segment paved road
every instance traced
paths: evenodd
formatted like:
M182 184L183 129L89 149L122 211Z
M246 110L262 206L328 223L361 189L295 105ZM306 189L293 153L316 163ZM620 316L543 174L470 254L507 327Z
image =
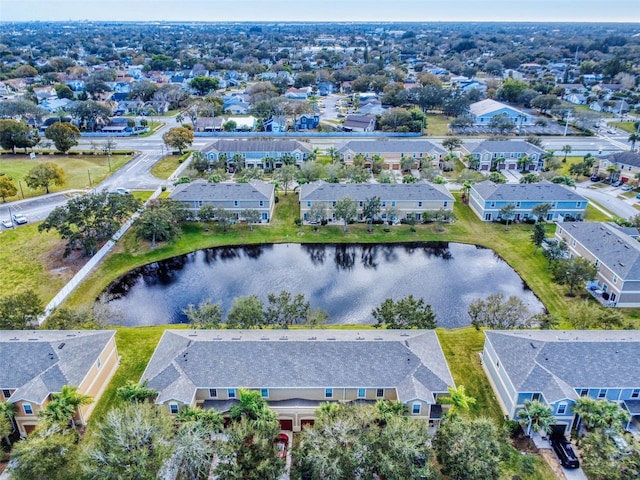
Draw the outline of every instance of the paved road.
M587 188L584 183L576 187L576 192L587 198L596 202L616 215L626 219L640 213L640 210L636 209L633 205L638 203L638 200L634 198L623 200L617 197L622 193L621 189L608 186L603 188L593 189L595 188Z

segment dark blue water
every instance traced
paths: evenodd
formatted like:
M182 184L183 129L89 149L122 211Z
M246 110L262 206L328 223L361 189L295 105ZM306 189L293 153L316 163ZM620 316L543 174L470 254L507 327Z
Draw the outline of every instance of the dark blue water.
M451 328L469 325L468 306L475 299L499 292L506 296L515 295L521 298L534 314L543 311L544 307L512 269L491 250L471 245L440 242L408 244L350 245L311 245L289 244L214 248L196 252L138 268L111 285L106 291L107 305L117 319L116 323L130 326L175 323L187 321L182 311L189 303L196 304L206 299L221 303L226 313L235 297L255 294L265 303L269 294L286 290L294 294L303 293L313 307L329 312L328 324L362 324L375 323L370 312L388 297L398 299L411 294L432 305L439 326Z

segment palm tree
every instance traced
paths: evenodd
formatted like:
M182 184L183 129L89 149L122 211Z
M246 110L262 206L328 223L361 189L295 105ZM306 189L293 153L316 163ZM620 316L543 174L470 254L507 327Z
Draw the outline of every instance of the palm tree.
M443 402L451 405L449 411L448 415L457 415L458 411L469 412L472 407L476 404L476 399L466 394L464 384L457 387L448 387L449 395Z
M52 400L49 402L41 413L41 417L52 423L61 422L72 422L74 416L80 407L92 403L93 399L91 396L83 394L77 391L77 386L64 385L60 392L52 395Z
M620 430L624 424L629 420L629 414L615 403L605 400L599 400L588 397L581 397L576 400L576 403L573 408L573 412L578 416L588 430L605 430L609 429Z
M634 151L636 142L640 141L640 134L637 132L631 134L628 139L628 142L631 143L631 150Z
M519 159L517 163L523 173L524 173L533 162L533 160L526 155L525 155Z
M4 437L10 446L10 441L9 436L11 432L15 429L14 418L17 411L15 404L5 401L0 402L0 431L1 429L1 422L6 421L9 427L7 430L6 435Z
M524 404L525 408L517 412L518 421L523 427L527 425L526 435L531 436L532 430L538 431L542 430L546 433L551 432L551 425L556 421L554 416L553 416L551 408L538 400L526 400Z
M562 147L561 151L564 152L565 155L564 156L563 163L566 163L567 155L572 152L572 146L567 144Z
M512 217L514 216L516 207L514 203L509 203L500 209L499 214L500 212L500 216L506 220L505 228L505 232L509 230L509 223Z
M614 183L616 180L616 176L618 172L618 169L616 165L609 165L606 170L610 175L609 178L610 183Z
M473 183L472 181L468 180L464 182L462 190L463 192L463 203L468 203L469 201L470 191L472 187Z

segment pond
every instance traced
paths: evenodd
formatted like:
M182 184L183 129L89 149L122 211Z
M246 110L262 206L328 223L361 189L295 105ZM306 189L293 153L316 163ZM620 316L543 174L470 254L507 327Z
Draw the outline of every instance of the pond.
M400 299L411 294L432 305L439 326L452 328L470 325L467 308L473 300L495 293L520 296L532 313L542 312L545 308L513 270L491 250L471 245L441 242L404 244L336 245L284 244L213 248L195 252L138 268L112 284L101 298L117 324L135 326L186 322L183 308L207 299L221 303L226 313L235 298L255 294L265 303L268 295L286 290L294 294L303 293L313 308L325 310L329 315L327 322L333 324L374 324L371 311L386 298Z

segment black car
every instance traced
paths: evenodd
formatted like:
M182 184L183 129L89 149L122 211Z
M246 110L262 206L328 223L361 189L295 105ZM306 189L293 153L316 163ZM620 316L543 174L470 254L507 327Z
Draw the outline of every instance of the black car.
M567 468L579 468L579 460L570 442L562 435L555 435L551 437L551 444L560 461L561 465Z

